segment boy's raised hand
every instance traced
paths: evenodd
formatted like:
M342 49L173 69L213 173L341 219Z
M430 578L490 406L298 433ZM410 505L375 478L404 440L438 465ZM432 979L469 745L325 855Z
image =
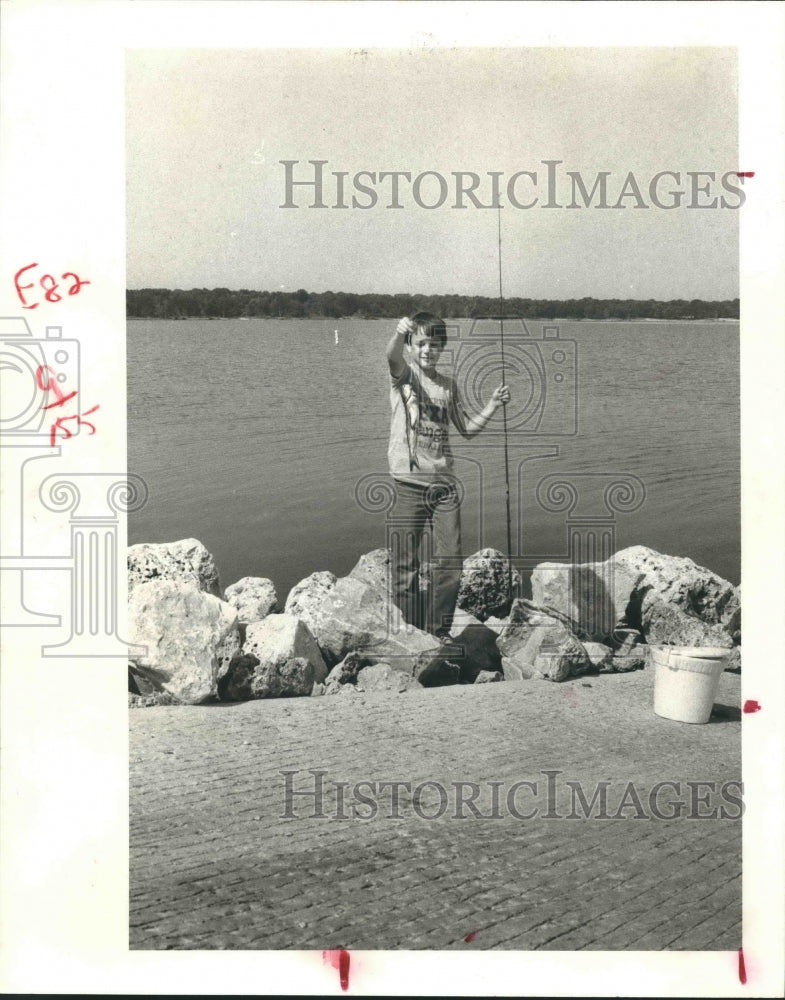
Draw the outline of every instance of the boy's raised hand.
M396 330L397 335L406 337L413 335L416 331L416 326L409 317L403 317L398 324Z
M493 393L490 401L497 406L508 404L511 398L508 386L503 384L496 388Z

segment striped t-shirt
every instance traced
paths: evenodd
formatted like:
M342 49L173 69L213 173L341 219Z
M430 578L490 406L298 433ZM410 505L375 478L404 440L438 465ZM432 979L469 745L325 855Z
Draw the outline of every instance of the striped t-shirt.
M388 456L390 472L393 477L402 481L426 485L451 472L453 461L448 432L450 419L462 423L463 414L454 380L436 372L432 377L413 365L408 365L399 378L391 377L390 397L392 413Z

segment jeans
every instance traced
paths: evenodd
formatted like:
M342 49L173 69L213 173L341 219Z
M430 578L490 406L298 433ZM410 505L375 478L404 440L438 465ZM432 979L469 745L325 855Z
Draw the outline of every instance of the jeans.
M392 596L408 624L435 634L447 634L452 623L462 570L460 509L459 492L452 484L420 486L395 480L396 500L388 521L391 538ZM422 596L419 585L420 545L428 525L432 528L433 550L431 565L432 589Z

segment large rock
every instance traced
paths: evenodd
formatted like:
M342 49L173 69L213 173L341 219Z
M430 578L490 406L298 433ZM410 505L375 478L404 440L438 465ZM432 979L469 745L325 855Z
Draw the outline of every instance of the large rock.
M357 652L373 662L388 662L395 668L413 676L415 666L436 658L440 645L437 639L405 623L397 607L371 586L352 576L330 581L327 574L315 574L295 587L287 600L286 612L296 616L309 627L329 667L340 663L349 652Z
M591 668L591 662L581 642L556 618L532 608L529 602L516 600L511 608L509 624L498 637L497 644L502 657L502 668L505 680L519 680L535 678L557 681L562 681L582 674Z
M129 594L138 584L159 580L167 580L194 584L201 590L217 597L221 595L219 576L213 557L203 544L196 539L190 538L170 543L144 543L131 546L127 549L128 583Z
M633 546L620 551L612 558L615 566L641 576L637 587L641 600L642 622L646 633L646 620L651 609L658 605L665 605L679 610L688 616L699 620L708 625L722 625L730 635L740 628L740 600L737 588L727 581L688 558L666 555L644 546Z
M216 649L216 656L218 665L217 670L217 678L220 680L227 672L230 664L232 660L241 650L243 640L240 625L235 625L218 645Z
M492 616L488 616L483 623L486 627L490 629L498 636L502 634L510 624L509 616L502 618Z
M230 665L225 685L220 688L221 697L230 699L270 697L309 694L313 683L323 683L327 675L327 668L313 636L305 624L293 615L277 614L248 625L242 653L245 657L252 656L258 663L251 673L247 659L244 664L241 678L235 664ZM292 661L305 660L310 666L310 685L300 664L292 665Z
M237 608L239 621L243 623L250 623L259 621L278 610L278 603L277 596L273 582L267 578L245 577L227 588L224 597L226 601Z
M353 578L359 580L369 586L381 595L386 596L390 595L391 579L391 553L389 549L376 549L362 555L348 575Z
M642 635L637 629L629 628L617 629L613 637L616 647L613 652L612 658L600 668L601 672L626 672L644 668L648 661L650 647L642 643ZM585 649L588 644L584 644Z
M348 575L369 585L381 595L390 598L392 585L391 564L391 551L387 549L376 549L362 555ZM428 562L421 562L418 575L418 589L425 594L430 591L432 572L432 564Z
M325 684L330 689L328 693L333 693L334 688L344 684L355 684L360 670L375 663L375 659L356 652L351 652L339 663L330 670L326 678Z
M706 646L729 647L733 646L733 640L723 624L708 624L700 619L692 616L673 606L655 601L650 601L642 612L642 626L648 645Z
M305 578L296 584L288 594L284 609L285 613L299 617L303 614L310 614L318 607L328 592L333 589L337 581L337 577L330 571L318 571Z
M590 661L591 667L599 672L611 671L611 662L614 654L610 646L601 643L590 641L581 643Z
M490 616L503 617L508 613L513 596L518 592L521 577L516 570L512 570L512 594L510 590L509 561L505 555L493 548L485 548L469 556L464 560L457 602L458 607L470 612L482 622Z
M664 555L644 546L634 546L620 551L604 562L578 565L542 563L532 573L533 602L566 615L575 623L575 631L585 630L594 641L611 641L614 632L629 626L640 629L648 642L690 645L728 645L724 633L733 641L740 641L740 594L738 588L687 558Z
M225 701L240 701L264 698L306 696L311 695L316 685L314 664L304 657L293 657L286 659L279 659L262 666L256 655L244 653L235 657L226 676L219 683L218 689L221 699Z
M643 573L631 567L617 564L611 559L604 562L580 564L540 563L532 572L532 598L535 605L546 607L565 617L579 634L585 634L590 641L606 642L618 626L628 623L634 592L643 578Z
M155 580L145 583L138 583L129 594L129 642L147 647L146 655L133 658L133 666L137 672L184 704L197 704L215 695L219 669L218 652L224 639L237 627L237 612L232 606L199 589L193 581L185 583L168 580Z
M356 688L358 692L371 693L402 693L408 690L423 687L420 683L412 677L394 668L388 663L382 662L365 667L359 671L356 681Z
M499 682L503 680L503 673L500 671L496 672L480 671L477 675L474 681L475 684Z
M480 672L494 673L501 670L501 656L496 644L497 633L466 611L459 608L456 612L450 634L453 642L463 650L463 657L453 658L460 668L460 683L474 683Z

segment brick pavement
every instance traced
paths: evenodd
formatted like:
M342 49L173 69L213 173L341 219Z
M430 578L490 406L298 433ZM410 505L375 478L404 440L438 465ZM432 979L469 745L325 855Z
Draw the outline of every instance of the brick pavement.
M733 950L741 946L741 825L738 805L719 796L721 783L740 779L739 677L725 673L711 724L692 726L656 718L652 711L652 671L592 677L561 684L534 681L412 691L400 696L347 695L195 707L157 707L131 711L131 947L146 949L692 949ZM687 781L716 782L716 792L699 787L697 810L715 818L636 818L635 792L646 814L650 789L664 779L683 783L679 790L664 788L660 798L663 813L672 799L690 803ZM411 791L402 788L395 819L389 790L374 796L378 811L374 818L352 817L353 785L361 781L411 781ZM283 770L295 771L294 790L314 790L310 769L324 769L324 817L314 816L314 796L292 798L286 819ZM453 782L480 782L479 819L457 804ZM506 806L513 782L537 782L537 794L521 785L512 804L524 815L539 807L535 818L517 819ZM599 800L586 819L596 782L608 782L606 818L598 818ZM414 809L413 790L424 781L441 782L448 791L446 814L430 820L441 808L438 788L423 786ZM566 781L579 782L588 803L584 811ZM494 818L488 782L498 782L499 804ZM336 782L348 782L341 820ZM547 770L555 787L549 817Z

